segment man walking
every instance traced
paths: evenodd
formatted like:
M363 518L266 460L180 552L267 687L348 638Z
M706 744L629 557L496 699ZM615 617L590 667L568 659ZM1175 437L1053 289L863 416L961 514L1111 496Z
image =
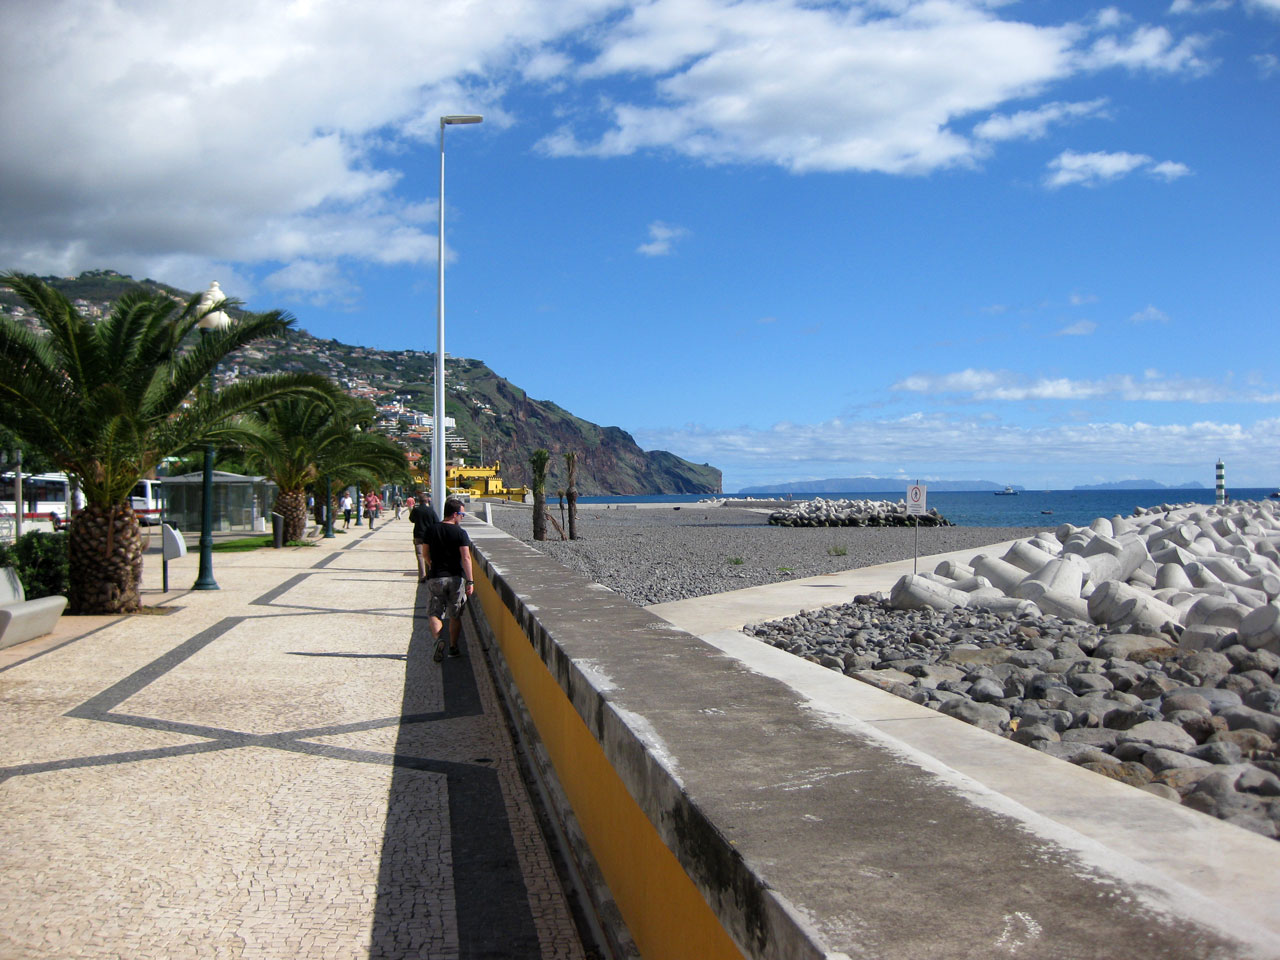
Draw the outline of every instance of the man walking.
M433 659L438 662L444 658L445 640L441 633L445 616L449 619L449 657L460 656L458 641L461 631L461 614L467 600L473 593L474 586L469 536L459 525L465 513L461 500L450 498L444 504L442 521L429 527L426 534L427 551L430 558L430 570L427 581L429 594L428 625L435 644Z
M439 523L439 517L431 505L430 498L419 492L417 502L410 508L409 519L412 525L412 536L420 584L426 582L429 565L429 559L427 555L427 529ZM410 502L414 501L415 497L410 497Z

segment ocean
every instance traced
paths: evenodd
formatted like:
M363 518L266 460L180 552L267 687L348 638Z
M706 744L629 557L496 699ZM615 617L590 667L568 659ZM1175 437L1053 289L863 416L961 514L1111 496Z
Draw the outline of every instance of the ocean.
M1215 492L1211 489L1078 491L1025 491L1013 496L1000 496L990 492L927 492L927 507L938 511L953 524L961 526L1040 527L1051 528L1065 522L1084 527L1097 517L1130 516L1136 506L1151 507L1162 504L1197 503L1213 505ZM579 498L579 504L636 503L668 503L678 505L710 498L705 495L601 496ZM820 495L825 499L904 499L905 489L902 494L880 493L833 493ZM1233 500L1263 500L1272 492L1273 488L1251 488L1226 491ZM795 500L812 499L818 495L792 495ZM555 503L554 495L547 500Z

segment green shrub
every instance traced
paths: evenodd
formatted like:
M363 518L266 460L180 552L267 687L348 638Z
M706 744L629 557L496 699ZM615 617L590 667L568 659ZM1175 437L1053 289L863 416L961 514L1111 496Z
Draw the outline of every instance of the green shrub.
M11 566L15 568L27 599L36 599L47 596L68 594L69 573L68 534L33 531L23 535L12 544L0 544L0 566Z

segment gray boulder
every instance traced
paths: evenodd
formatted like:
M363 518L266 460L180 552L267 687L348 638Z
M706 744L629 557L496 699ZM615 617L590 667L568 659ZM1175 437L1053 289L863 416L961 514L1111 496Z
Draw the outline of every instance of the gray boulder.
M1280 716L1267 713L1246 706L1240 705L1223 710L1220 715L1226 720L1230 729L1235 730L1245 728L1259 731L1274 741L1280 738Z
M1000 734L1007 728L1010 718L1009 712L1003 708L990 703L978 703L961 698L944 702L939 708L939 712L956 718L993 733Z
M1155 749L1168 749L1185 752L1197 746L1195 740L1178 725L1164 721L1146 721L1120 733L1119 743L1144 743Z

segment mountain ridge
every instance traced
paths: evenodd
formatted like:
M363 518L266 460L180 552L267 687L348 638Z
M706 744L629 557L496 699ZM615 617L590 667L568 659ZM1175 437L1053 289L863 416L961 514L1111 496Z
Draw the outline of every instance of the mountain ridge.
M915 481L907 479L863 476L859 477L787 482L746 487L739 490L739 494L788 493L879 493L894 492L905 495L906 488ZM940 492L981 492L1004 490L1007 484L979 480L965 481L933 480L922 484L929 490ZM1024 487L1013 485L1012 490L1023 491Z
M549 400L538 400L476 359L446 355L446 415L455 419L454 435L465 439L471 459L481 456L488 465L500 460L503 479L510 486L530 485L532 479L528 459L533 450L544 447L552 454L547 473L548 496L553 496L565 482L564 452L577 453L577 491L582 495L721 493L722 472L709 464L695 464L666 451L643 451L628 432L617 426L601 426L582 419ZM221 378L289 370L324 373L349 392L376 401L392 398L412 411L428 414L434 409L434 353L417 350L382 350L317 338L298 325L279 338L259 341L227 357ZM184 303L193 295L149 278L139 281L112 270L93 270L74 277L42 277L90 315L105 312L123 293L140 286ZM35 325L12 290L0 289L0 310L10 317ZM429 454L430 439L413 439L413 429L390 432L408 448ZM234 317L243 311L228 310Z

